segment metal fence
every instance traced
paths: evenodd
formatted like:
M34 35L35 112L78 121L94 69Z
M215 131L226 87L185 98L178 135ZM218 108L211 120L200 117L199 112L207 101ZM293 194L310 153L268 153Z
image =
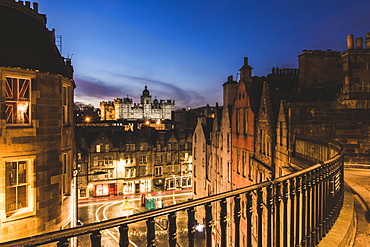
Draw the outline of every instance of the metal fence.
M309 157L313 155L315 160L326 158L318 163L313 165L306 169L274 180L227 192L133 215L129 217L122 217L69 229L53 232L0 244L0 246L37 246L49 243L57 243L58 247L69 246L69 238L89 234L93 247L102 246L101 239L101 231L117 227L119 231L119 247L129 247L129 229L131 224L138 222L146 222L146 246L155 246L156 242L155 225L155 219L159 217L168 217L168 246L175 247L178 241L177 215L181 212L186 212L187 218L187 239L186 244L190 247L195 246L195 211L201 207L205 210L206 221L205 228L205 246L212 246L212 232L213 222L219 221L220 242L219 246L226 247L230 238L229 234L233 235L232 240L235 247L244 246L303 246L316 246L331 228L338 216L342 206L344 193L343 169L343 150L339 143L325 140L301 137L296 137L297 145L294 151L296 155ZM233 209L232 213L227 211L227 203L232 199ZM245 239L240 236L240 226L245 226ZM232 220L231 232L227 227L227 220ZM221 208L220 212L211 212L216 207ZM247 223L241 225L241 219ZM215 219L213 215L220 215ZM242 204L241 200L247 202Z

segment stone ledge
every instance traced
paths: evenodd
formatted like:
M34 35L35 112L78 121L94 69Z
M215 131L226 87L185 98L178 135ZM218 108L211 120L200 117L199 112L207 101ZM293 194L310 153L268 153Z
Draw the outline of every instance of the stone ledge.
M338 218L331 229L326 235L320 242L317 246L320 247L342 247L351 246L356 232L356 212L354 206L354 198L353 194L351 190L347 184L345 184L344 199L343 206Z

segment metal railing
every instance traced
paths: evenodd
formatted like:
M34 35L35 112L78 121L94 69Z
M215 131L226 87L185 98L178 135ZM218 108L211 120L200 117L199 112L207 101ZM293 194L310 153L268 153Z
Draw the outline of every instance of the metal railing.
M198 208L202 207L205 212L205 246L212 246L212 229L214 221L219 221L220 245L226 247L229 240L228 233L233 234L233 243L235 247L241 246L241 241L245 241L245 246L316 246L333 225L342 207L344 193L343 168L343 149L338 143L319 139L297 137L295 141L299 147L295 149L296 154L303 156L315 155L316 160L321 157L326 157L327 159L298 172L270 181L239 189L154 210L140 213L127 217L117 218L73 228L21 239L0 244L0 246L37 246L49 243L56 242L58 247L68 246L69 238L89 234L92 246L96 247L101 246L101 231L117 227L119 231L119 247L129 247L129 229L131 224L138 222L146 222L146 246L155 246L156 239L155 218L166 216L168 220L168 246L175 247L178 241L177 228L177 215L181 212L187 212L187 239L186 244L190 247L195 246L195 213ZM232 212L227 211L227 203L231 199L234 208ZM247 228L242 230L246 232L245 238L241 238L240 233L242 225ZM220 207L220 212L213 214L212 207ZM233 228L227 229L227 222L232 219ZM246 220L246 224L241 224L241 220ZM213 215L220 215L217 219ZM301 148L306 144L306 148ZM242 199L245 203L241 203Z

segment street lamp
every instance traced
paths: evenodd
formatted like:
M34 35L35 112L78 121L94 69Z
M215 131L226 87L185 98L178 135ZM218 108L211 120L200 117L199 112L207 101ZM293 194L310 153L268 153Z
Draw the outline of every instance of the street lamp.
M72 173L73 179L72 178L71 191L72 192L71 199L72 210L71 221L71 228L77 227L78 223L78 196L77 177L81 175L78 175L79 171L78 169L74 169ZM81 174L85 176L96 175L107 174L107 172L105 171L95 171L94 173L90 174ZM73 237L70 239L71 245L71 247L76 247L77 245L77 237Z

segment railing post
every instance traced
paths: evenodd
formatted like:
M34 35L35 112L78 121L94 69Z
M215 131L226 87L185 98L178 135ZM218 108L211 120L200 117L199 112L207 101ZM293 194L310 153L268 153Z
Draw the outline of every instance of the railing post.
M296 194L295 179L293 178L291 179L290 180L290 189L289 187L290 193L289 192L290 202L290 236L289 241L290 245L288 246L294 247L295 231L295 225L297 220L295 217L295 210L297 210L295 207L295 198Z
M302 183L302 176L297 176L296 179L296 197L295 203L296 201L295 211L296 213L295 222L295 246L300 246L300 229L302 225L300 221L302 219L301 202Z
M306 221L307 229L307 237L306 246L311 247L313 226L312 223L313 213L314 208L313 207L313 203L315 200L312 195L312 188L313 176L312 172L308 172L307 175L307 182L306 180L307 188L307 223Z
M190 207L187 211L188 215L188 239L189 247L194 247L194 242L195 224L195 211L194 207Z
M267 193L266 197L267 209L267 241L266 239L267 245L268 247L273 246L272 242L273 242L272 220L273 214L274 197L273 196L273 186L272 184L268 186L267 187Z
M206 220L206 226L205 224L206 230L206 247L211 247L212 245L212 207L211 203L207 203L205 204Z
M306 247L307 235L306 233L308 229L307 228L307 187L307 174L303 174L302 177L302 194L301 192L302 198L302 220L301 237L302 235L301 245L302 247Z
M149 217L146 222L147 228L147 247L155 247L155 221L153 217Z
M281 184L280 183L276 183L278 184L275 184L275 224L275 246L279 247L280 245L281 247L281 241L280 237L281 231L280 227L281 209L280 207L282 198L281 188Z
M251 192L247 192L249 193L246 193L246 209L243 210L246 210L247 221L246 240L246 246L252 246L252 223L253 225L252 219L253 205L253 201Z
M67 238L63 238L57 243L57 247L68 247L69 245L69 240Z
M119 246L122 247L127 247L129 246L129 242L128 233L129 228L127 224L124 224L119 227L120 238L119 241Z
M263 210L264 204L262 198L262 193L263 195L262 189L257 189L257 216L258 220L257 224L258 224L257 230L258 238L258 247L262 247L263 246L263 242L264 236L262 228L263 224Z
M317 221L318 223L316 233L317 231L317 235L316 244L318 243L321 238L322 240L323 234L324 236L323 229L323 224L324 216L323 218L324 212L324 199L323 180L323 167L320 167L318 177L318 188L317 192L318 200L318 206Z
M93 247L101 247L101 235L100 231L95 231L91 233L90 238L92 246Z
M168 216L169 228L169 246L171 247L175 247L177 242L176 235L177 237L176 231L177 227L176 226L176 214L175 212L171 212Z
M227 245L227 203L226 198L223 198L220 202L220 206L221 210L220 219L221 237L221 247L226 247Z
M288 244L288 204L287 206L289 196L288 183L288 181L284 181L283 184L282 200L283 202L283 227L282 231L283 237L283 246L287 246Z
M234 245L235 247L239 247L240 245L240 219L241 215L240 206L240 195L238 195L234 197L234 231L235 241Z

